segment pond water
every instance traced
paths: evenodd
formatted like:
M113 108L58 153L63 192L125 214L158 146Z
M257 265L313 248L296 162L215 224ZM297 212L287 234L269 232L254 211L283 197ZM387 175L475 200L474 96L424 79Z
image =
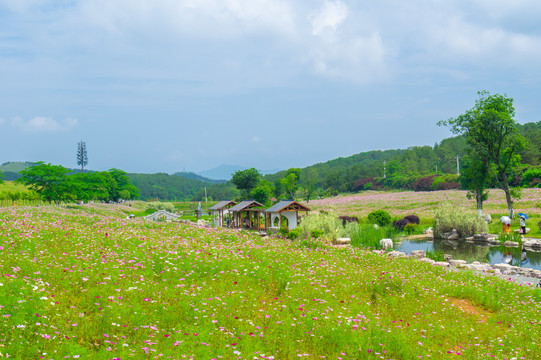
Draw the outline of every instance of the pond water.
M415 250L436 251L442 251L446 254L451 254L453 259L465 260L469 263L476 261L493 265L500 263L507 263L511 265L538 270L541 270L541 252L535 252L523 250L519 248L507 248L503 246L491 246L483 245L462 240L436 240L432 241L420 240L403 240L401 244L395 244L395 250L404 252L408 254Z

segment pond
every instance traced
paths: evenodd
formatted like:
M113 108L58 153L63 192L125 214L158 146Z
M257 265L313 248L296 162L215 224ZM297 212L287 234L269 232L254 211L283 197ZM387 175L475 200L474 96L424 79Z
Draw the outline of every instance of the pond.
M474 261L491 264L506 263L510 265L533 269L537 270L541 270L541 252L526 251L519 248L508 248L503 246L491 246L465 241L467 240L436 240L432 241L422 240L403 240L401 244L397 243L394 248L396 250L404 252L408 254L415 250L434 251L442 251L446 254L451 254L453 259L457 259L464 260L470 263Z

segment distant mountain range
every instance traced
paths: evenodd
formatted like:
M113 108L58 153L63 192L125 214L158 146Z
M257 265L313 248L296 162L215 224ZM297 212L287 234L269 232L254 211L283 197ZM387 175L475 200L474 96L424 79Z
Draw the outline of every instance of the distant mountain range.
M245 170L249 168L243 166L223 164L219 166L208 170L199 172L198 174L206 178L217 180L223 180L227 181L231 179L234 172L241 170ZM275 174L283 169L278 169L262 170L258 169L262 175Z

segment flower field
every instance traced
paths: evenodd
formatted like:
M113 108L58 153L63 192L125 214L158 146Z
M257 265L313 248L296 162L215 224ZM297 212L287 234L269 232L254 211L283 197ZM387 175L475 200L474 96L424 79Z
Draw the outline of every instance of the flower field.
M33 208L0 208L0 356L21 359L416 359L466 358L471 359L534 359L539 357L541 332L541 291L491 277L480 277L468 272L452 272L407 258L396 259L376 252L332 247L312 241L291 242L227 229L203 228L175 223L152 223L141 220L127 220L111 211L106 214L95 208L65 209L47 207ZM396 198L410 195L397 193Z
M394 217L400 218L413 212L424 218L433 218L435 207L440 203L446 201L468 209L476 209L475 200L466 198L467 191L461 190L447 190L445 191L417 192L388 192L368 191L352 195L340 196L310 201L310 207L316 210L332 211L339 215L365 217L374 210L384 210L388 212ZM515 201L514 206L515 213L523 212L536 217L541 217L541 189L537 188L523 190L521 199ZM503 190L491 189L488 200L484 203L484 212L493 215L505 214L508 210Z

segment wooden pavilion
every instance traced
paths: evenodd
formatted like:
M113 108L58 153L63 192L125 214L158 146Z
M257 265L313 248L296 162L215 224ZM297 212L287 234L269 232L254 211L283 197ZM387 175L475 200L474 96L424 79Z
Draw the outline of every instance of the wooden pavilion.
M282 200L265 211L266 217L266 228L282 228L282 217L286 217L288 224L288 228L291 230L297 227L299 218L299 211L303 211L307 212L312 210L308 208L308 207L296 201L292 200Z
M261 215L265 213L264 205L254 200L247 200L241 202L229 209L233 216L233 226L237 228L244 228L256 230L259 230L261 226Z
M209 208L209 210L213 215L215 225L220 226L224 226L224 219L225 221L224 213L227 211L228 218L229 220L228 224L229 223L231 222L231 212L227 210L236 205L236 202L231 200L225 200L227 201L222 201L215 205Z

